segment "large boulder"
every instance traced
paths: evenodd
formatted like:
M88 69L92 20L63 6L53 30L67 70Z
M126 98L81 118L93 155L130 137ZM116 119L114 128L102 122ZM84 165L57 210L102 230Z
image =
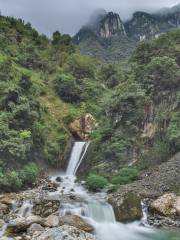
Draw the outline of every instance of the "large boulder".
M67 215L65 216L60 218L59 224L60 226L65 225L67 225L75 227L86 232L93 232L94 230L94 228L82 218L80 216L74 215Z
M11 207L14 202L14 199L16 199L16 194L10 193L11 194L8 193L6 194L4 194L0 195L0 203L3 204L4 204Z
M161 215L173 218L175 217L179 217L180 215L180 196L177 196L173 193L166 193L154 201L152 203L150 207L152 212L153 210Z
M125 192L125 193L118 195L115 194L111 195L111 196L108 201L112 206L114 210L116 218L117 221L124 222L131 222L136 220L140 220L142 217L142 210L141 201L140 197L136 194L132 192Z
M52 227L57 227L59 224L59 217L53 214L49 216L48 216L46 220L47 225L51 226Z
M70 123L69 128L72 134L76 137L82 140L87 140L89 136L89 135L97 126L96 120L94 118L91 114L88 113Z
M8 227L7 225L6 233L9 234L7 235L21 232L25 232L26 231L29 226L30 228L30 223L27 222L26 219L22 218L18 218L16 219L15 219L9 222Z
M28 218L20 217L13 220L9 222L8 226L7 224L6 232L8 235L24 232L33 224L40 224L42 226L47 226L43 219L41 217L37 216L29 216Z
M39 224L35 223L33 224L27 229L27 233L31 235L33 235L35 233L44 231L44 228Z
M56 228L49 229L38 237L37 238L36 240L71 240L95 240L95 237L91 234L83 231L71 226L63 225L65 226L63 226Z

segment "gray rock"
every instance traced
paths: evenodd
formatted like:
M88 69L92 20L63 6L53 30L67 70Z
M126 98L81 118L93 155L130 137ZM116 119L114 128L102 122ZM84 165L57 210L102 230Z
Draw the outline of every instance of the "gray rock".
M27 229L27 233L30 234L34 234L35 232L39 232L44 231L44 228L39 224L35 223L33 224Z
M47 225L49 225L51 227L57 227L59 224L59 217L55 215L51 214L53 215L48 216L46 220Z
M140 197L136 194L132 192L127 192L117 195L112 195L110 199L109 197L109 202L112 206L114 210L117 221L124 222L131 222L136 220L140 220L142 217L142 210L141 201Z
M67 225L75 227L86 232L93 232L94 230L94 228L82 218L80 216L74 215L67 215L65 216L60 218L59 225Z
M42 234L38 237L37 236L37 240L95 240L95 237L91 234L80 230L74 227L70 227L70 226L65 225L57 228L53 228L48 230Z
M0 219L0 228L4 227L3 226L4 224L5 226L5 224L4 220Z

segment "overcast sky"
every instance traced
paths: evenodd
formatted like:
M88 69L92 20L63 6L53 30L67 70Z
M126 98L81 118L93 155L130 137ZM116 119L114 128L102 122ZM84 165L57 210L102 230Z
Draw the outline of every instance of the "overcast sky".
M77 32L81 26L85 24L88 20L93 11L99 8L102 8L108 11L114 11L120 14L122 19L126 19L130 17L134 11L140 10L149 11L154 11L160 8L166 7L170 7L180 3L180 0L0 0L0 8L2 15L7 15L22 18L27 21L31 22L33 26L39 30L39 31L48 35L51 35L53 31L58 30L63 33L73 34Z

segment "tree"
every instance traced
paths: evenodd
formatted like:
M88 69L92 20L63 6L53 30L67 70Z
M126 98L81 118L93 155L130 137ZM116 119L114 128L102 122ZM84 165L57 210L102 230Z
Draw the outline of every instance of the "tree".
M54 83L55 89L57 93L61 98L63 100L67 102L73 103L77 103L81 101L81 95L82 91L80 86L77 83L75 78L71 75L61 74L55 79Z
M72 54L68 59L67 64L65 68L66 71L70 71L73 76L78 79L89 78L94 78L95 60L87 56L83 56L78 54Z
M176 62L175 59L172 58L167 56L163 56L161 57L153 57L151 61L147 66L145 70L145 83L149 84L149 86L152 86L153 84L154 93L158 92L160 90L166 90L173 89L179 86L180 80L180 71L179 67Z
M55 45L56 45L60 44L61 36L61 35L59 31L55 31L53 34L52 39L53 37L52 44Z

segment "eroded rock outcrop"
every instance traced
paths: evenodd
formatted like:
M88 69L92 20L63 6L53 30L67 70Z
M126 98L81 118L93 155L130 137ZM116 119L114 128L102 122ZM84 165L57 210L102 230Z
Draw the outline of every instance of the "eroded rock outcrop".
M97 127L97 123L93 116L91 114L87 113L80 118L75 120L71 123L70 122L69 128L74 137L81 139L82 140L87 140L90 134Z

